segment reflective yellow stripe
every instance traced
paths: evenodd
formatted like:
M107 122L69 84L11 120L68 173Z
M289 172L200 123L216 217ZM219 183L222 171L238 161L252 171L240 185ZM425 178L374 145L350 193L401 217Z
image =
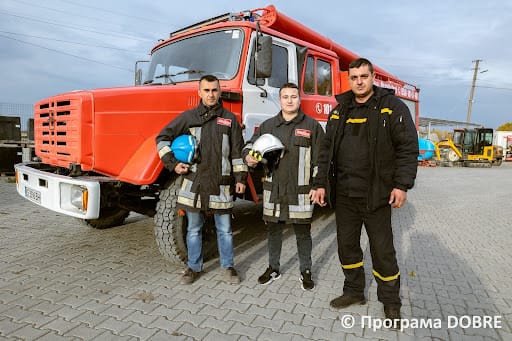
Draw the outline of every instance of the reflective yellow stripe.
M352 269L356 268L361 267L365 264L362 261L354 264L342 265L342 268L345 269Z
M391 115L393 111L389 108L382 108L381 110L381 114L387 113L387 114Z
M394 275L386 277L384 277L377 272L378 271L373 270L373 272L374 276L382 280L383 281L390 281L395 280L400 276L400 272Z
M361 118L357 119L353 118L348 118L350 119L347 119L346 123L355 123L359 124L364 123L367 121L367 118Z

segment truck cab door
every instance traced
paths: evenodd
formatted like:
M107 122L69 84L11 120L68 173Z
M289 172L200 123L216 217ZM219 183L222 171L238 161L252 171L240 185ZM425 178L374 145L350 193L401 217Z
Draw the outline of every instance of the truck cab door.
M269 78L255 78L254 63L253 52L255 48L255 32L253 34L249 48L249 54L246 60L245 74L243 80L242 86L243 94L242 122L245 126L244 137L246 141L251 138L254 132L264 120L276 115L280 111L279 96L279 89L284 83L289 82L298 83L297 58L296 48L295 44L277 37L272 36L272 72Z
M336 100L334 96L334 91L336 88L334 82L337 65L336 60L331 57L317 53L314 51L309 51L306 57L302 73L301 92L301 107L304 112L315 119L320 122L324 129L330 112L336 104Z

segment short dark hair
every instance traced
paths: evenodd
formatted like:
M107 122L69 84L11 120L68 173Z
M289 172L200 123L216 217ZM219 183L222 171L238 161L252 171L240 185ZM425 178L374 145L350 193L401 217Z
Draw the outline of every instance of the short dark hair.
M298 86L294 83L290 82L286 82L288 83L284 83L280 88L279 91L279 95L281 95L281 93L282 89L289 88L295 89L299 90ZM300 95L300 90L299 93Z
M216 76L209 74L207 75L205 75L200 78L199 83L204 80L208 82L219 82L219 80Z
M349 69L352 68L358 68L364 65L367 65L369 69L369 70L373 75L373 71L374 72L372 63L367 59L365 58L360 58L353 60L349 65Z

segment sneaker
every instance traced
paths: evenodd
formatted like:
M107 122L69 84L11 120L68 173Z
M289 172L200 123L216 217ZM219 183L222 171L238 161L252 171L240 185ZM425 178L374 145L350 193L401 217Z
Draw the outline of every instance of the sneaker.
M240 278L237 273L237 271L232 267L228 267L230 268L225 269L224 278L228 283L233 284L239 284L240 282Z
M281 276L278 270L275 270L270 267L268 267L265 272L265 273L261 275L258 279L258 283L264 285L265 285L269 284L275 280L279 279Z
M355 296L342 295L342 296L336 298L330 301L330 306L337 309L344 308L354 304L358 304L362 305L366 304L366 300L364 296L361 297Z
M306 269L303 273L302 271L300 277L300 281L302 284L302 289L305 290L311 290L313 289L315 285L313 280L312 277L311 271L308 269Z
M200 272L196 272L190 268L187 268L182 276L181 280L181 284L191 284L199 278L201 273Z

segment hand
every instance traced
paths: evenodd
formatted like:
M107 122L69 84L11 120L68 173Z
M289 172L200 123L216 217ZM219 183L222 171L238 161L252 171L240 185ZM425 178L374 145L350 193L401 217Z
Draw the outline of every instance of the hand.
M407 192L399 189L398 188L394 188L391 192L389 200L389 204L394 208L399 208L405 204L407 197Z
M189 171L189 167L191 167L187 164L179 162L175 167L174 170L177 174L185 174Z
M314 199L315 201L316 194L316 190L312 189L309 192L308 196L309 200L313 203Z
M235 188L235 190L237 194L241 194L245 192L246 186L245 184L241 183L236 183Z
M250 167L255 168L259 161L255 158L249 154L245 157L246 164Z
M317 204L322 207L326 206L327 204L325 201L325 188L318 188L318 189L310 191L310 199L312 195L312 198L313 204Z

